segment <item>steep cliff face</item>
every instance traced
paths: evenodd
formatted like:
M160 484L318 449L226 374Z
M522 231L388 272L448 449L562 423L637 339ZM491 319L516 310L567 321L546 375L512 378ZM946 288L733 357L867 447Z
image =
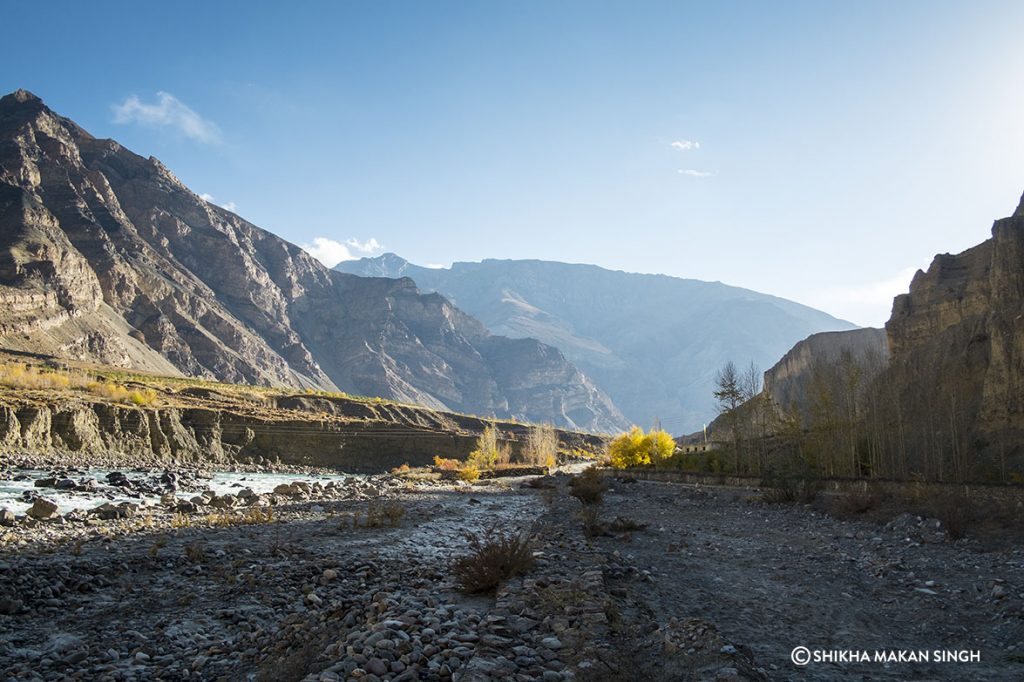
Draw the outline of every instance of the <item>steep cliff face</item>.
M873 328L863 328L854 330L814 334L796 344L780 361L764 373L764 392L776 406L806 415L810 397L810 387L816 371L829 370L842 363L845 354L852 363L849 368L859 372L857 379L860 386L865 387L884 369L888 362L889 354L885 330Z
M553 422L576 429L613 430L624 425L622 416L607 397L586 380L558 352L532 340L532 352L523 353L519 343L490 335L482 325L437 295L421 295L410 280L367 279L328 270L301 249L196 196L156 159L137 156L113 141L94 138L72 122L53 113L35 95L20 90L0 100L0 346L110 364L238 382L315 387L389 397L439 408Z
M1024 436L1024 305L1024 200L1012 216L993 223L992 238L958 255L938 254L926 272L917 272L908 293L895 298L892 316L886 326L892 357L886 379L897 387L901 420L913 456L923 461L989 477L1002 476L1015 459L1020 458Z

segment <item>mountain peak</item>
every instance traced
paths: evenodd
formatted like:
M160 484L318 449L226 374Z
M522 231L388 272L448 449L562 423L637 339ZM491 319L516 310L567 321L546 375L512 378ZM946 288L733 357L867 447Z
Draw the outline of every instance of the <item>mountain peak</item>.
M0 98L0 113L5 113L17 111L29 111L34 112L46 109L45 105L39 97L29 91L23 89L19 89Z
M1020 202L1016 210L1013 215L1013 217L1024 217L1024 195L1022 195Z
M411 265L408 261L392 252L387 252L379 256L362 258L355 261L344 261L335 266L336 270L352 273L354 271L344 266L354 263L358 263L358 275L372 277L399 278L405 276Z

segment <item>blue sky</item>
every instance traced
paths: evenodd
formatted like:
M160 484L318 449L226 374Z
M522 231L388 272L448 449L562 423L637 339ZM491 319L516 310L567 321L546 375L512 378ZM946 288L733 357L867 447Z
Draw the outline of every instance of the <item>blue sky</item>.
M24 86L98 136L115 138L136 152L161 158L189 187L292 242L313 246L324 259L390 250L423 265L486 258L542 258L728 282L801 301L862 324L881 324L888 316L892 297L938 252L958 252L988 237L992 220L1012 213L1024 186L1024 3L1016 2L502 2L228 3L5 3L4 65L0 73L3 92Z

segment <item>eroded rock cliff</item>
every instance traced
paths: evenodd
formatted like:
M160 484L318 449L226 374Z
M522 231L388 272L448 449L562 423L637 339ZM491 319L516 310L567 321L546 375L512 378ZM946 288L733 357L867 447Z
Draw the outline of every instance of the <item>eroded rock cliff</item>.
M1011 217L995 221L990 239L962 253L937 255L926 272L917 272L907 293L895 298L892 315L886 326L892 357L884 379L898 390L888 405L889 416L902 427L909 458L935 475L959 477L1006 478L1011 469L1019 470L1024 446L1024 396L1021 391L1024 374L1024 200Z
M156 465L189 462L208 466L277 463L338 468L348 471L380 472L406 463L416 467L431 464L435 456L464 460L484 428L493 424L515 453L524 445L529 427L518 423L497 422L410 406L313 395L256 396L249 398L199 388L161 394L157 405L144 407L114 403L86 395L72 396L33 391L19 392L0 388L0 446L6 453L24 452L36 455L56 452L81 456L82 463L124 462ZM561 449L601 452L605 444L600 437L560 430L557 434Z

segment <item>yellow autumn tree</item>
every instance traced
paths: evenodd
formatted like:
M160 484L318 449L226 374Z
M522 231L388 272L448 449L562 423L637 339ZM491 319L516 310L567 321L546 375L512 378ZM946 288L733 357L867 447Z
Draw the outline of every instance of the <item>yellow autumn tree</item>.
M622 434L613 439L609 447L609 456L611 465L616 468L623 468L658 464L672 456L675 449L675 442L671 435L662 430L652 429L646 434L638 426L633 426L630 431Z

